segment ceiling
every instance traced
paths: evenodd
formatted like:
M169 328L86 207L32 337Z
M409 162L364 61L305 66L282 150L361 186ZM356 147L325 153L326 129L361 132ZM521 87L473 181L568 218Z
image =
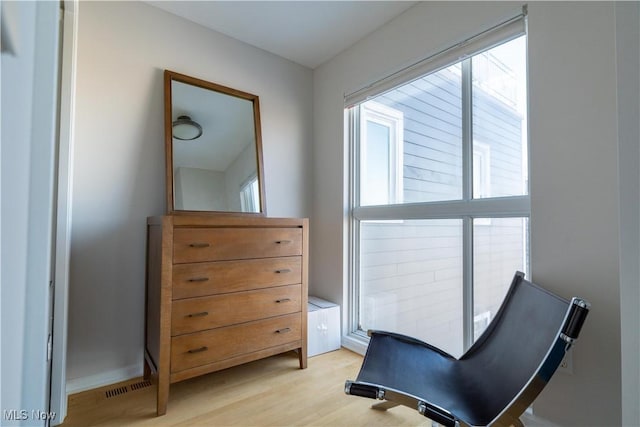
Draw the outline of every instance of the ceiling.
M248 147L255 148L255 134L253 102L249 100L229 95L212 90L206 90L197 86L176 81L172 81L172 121L183 115L188 116L202 126L202 136L194 140L183 140L173 139L173 162L174 168L185 167L224 172L233 164ZM253 153L255 159L255 149Z
M148 1L152 5L184 18L312 69L317 67L414 5L416 1Z

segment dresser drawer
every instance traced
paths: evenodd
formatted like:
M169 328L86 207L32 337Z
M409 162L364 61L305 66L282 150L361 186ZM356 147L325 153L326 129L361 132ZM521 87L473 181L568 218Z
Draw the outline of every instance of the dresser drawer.
M184 264L176 264L173 268L173 291L172 296L174 300L178 299L234 292L301 283L302 277L302 261L300 256L258 259L235 261L226 261Z
M171 372L175 372L249 353L295 341L302 340L301 327L301 312L247 323L190 334L171 337Z
M274 257L302 255L302 228L175 228L174 233L173 259L174 263L182 263Z
M262 319L301 311L301 285L299 284L264 289L205 297L185 299L172 302L172 335L177 335Z

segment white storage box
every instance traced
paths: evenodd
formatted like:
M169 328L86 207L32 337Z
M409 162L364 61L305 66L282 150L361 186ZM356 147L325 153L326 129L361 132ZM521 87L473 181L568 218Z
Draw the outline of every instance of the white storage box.
M340 328L340 306L328 301L313 296L309 296L308 301L308 344L307 353L309 357L339 349L341 345Z

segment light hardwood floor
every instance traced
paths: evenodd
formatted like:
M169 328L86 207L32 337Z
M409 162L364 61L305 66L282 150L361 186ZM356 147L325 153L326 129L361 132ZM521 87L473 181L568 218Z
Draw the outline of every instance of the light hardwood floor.
M345 379L356 379L363 357L344 349L309 358L307 370L299 370L297 354L291 352L177 383L171 385L170 396L166 416L155 417L155 385L144 386L132 391L131 385L140 384L140 378L111 386L70 395L68 414L63 426L315 426L431 426L431 422L409 408L397 407L385 412L369 409L374 400L345 395L343 390ZM126 392L117 395L118 387L125 387ZM108 392L116 396L107 397Z

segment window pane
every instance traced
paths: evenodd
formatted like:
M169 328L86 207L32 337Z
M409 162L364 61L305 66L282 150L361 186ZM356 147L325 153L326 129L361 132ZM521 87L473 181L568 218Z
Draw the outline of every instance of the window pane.
M259 190L257 177L253 177L244 184L243 185L240 192L240 196L241 208L242 212L259 212L260 203L259 196Z
M515 272L520 271L528 273L528 218L475 218L473 227L474 257L474 339L478 338L495 315L504 298Z
M473 194L475 198L512 196L527 194L527 175L526 100L526 40L524 36L472 57L472 84L474 160L473 158L474 175ZM477 150L476 145L481 145L484 155L476 156ZM477 175L475 169L481 171Z
M361 330L377 329L403 333L428 342L454 355L460 355L463 349L462 324L462 220L407 220L403 221L361 221L360 226L360 266L359 325Z
M387 117L396 117L395 123L401 127L400 131L391 133L391 153L400 153L396 162L390 160L389 180L386 185L374 187L374 191L385 193L388 189L399 191L398 195L389 199L386 203L414 203L462 199L462 109L461 68L458 64L424 77L374 98L372 101L362 104L363 108L372 102L387 109L378 117L380 121ZM374 199L367 193L365 197L361 197L361 207L370 203ZM362 140L360 150L370 141ZM374 198L379 203L385 196ZM393 119L388 118L387 123L393 123Z

